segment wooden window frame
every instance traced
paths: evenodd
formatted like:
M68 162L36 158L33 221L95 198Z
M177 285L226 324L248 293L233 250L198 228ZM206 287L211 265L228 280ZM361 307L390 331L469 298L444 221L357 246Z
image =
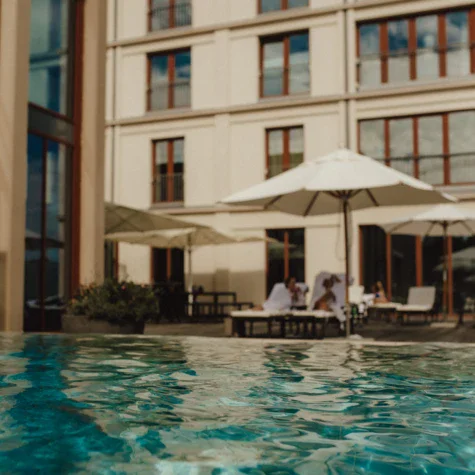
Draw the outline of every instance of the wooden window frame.
M305 232L305 228L301 227L297 227L293 228L272 228L266 229L266 235L267 237L270 231L282 231L284 234L283 245L284 243L284 274L282 282L290 276L290 246L289 233L293 231L300 230L304 230L304 253L306 256L306 247ZM269 244L270 243L266 242L265 255L266 268L265 269L266 282L267 294L268 296L272 289L267 288L268 279L269 275ZM305 264L305 258L304 260L304 266Z
M282 163L283 167L282 173L291 169L290 165L290 131L292 130L301 129L304 134L304 125L295 125L297 126L292 126L269 128L265 130L266 157L266 174L265 178L267 179L271 178L269 175L270 170L269 137L270 133L276 131L283 131L283 136L282 138L283 142L283 153L282 157L283 161ZM302 154L305 156L305 146ZM302 162L305 160L303 158Z
M452 242L452 238L450 236L447 241L448 279L448 289L443 289L442 301L443 305L447 304L449 314L453 314L453 295L454 291L453 284ZM423 286L423 245L421 236L414 236L416 279L415 285L419 287ZM392 236L386 233L386 295L390 301L392 298ZM360 284L363 285L364 273L364 237L363 228L367 225L359 225L359 268Z
M357 81L360 85L360 67L361 63L360 38L360 30L362 26L369 25L378 25L379 29L379 33L380 81L381 84L397 84L389 81L388 64L390 58L388 28L388 23L394 21L408 21L408 48L407 52L409 60L409 82L418 81L417 72L417 34L416 23L417 19L433 15L437 15L437 26L438 42L437 46L439 58L439 79L447 76L447 52L446 19L447 14L463 11L467 12L468 26L468 41L470 68L471 74L475 74L475 6L471 5L465 6L458 6L454 9L438 11L429 11L418 14L397 16L374 20L361 22L357 24L356 32L357 76Z
M264 0L257 0L257 8L258 14L274 13L278 11L292 10L294 8L307 8L309 5L309 0L307 0L307 4L306 6L298 7L289 7L289 1L287 0L280 0L280 9L278 10L267 12L262 11L262 1Z
M191 65L191 48L182 48L175 50L151 53L147 55L147 97L146 99L147 111L178 109L185 109L190 107L190 104L183 106L175 106L174 94L176 67L176 55L185 52L190 52L190 67ZM152 84L152 61L154 57L167 56L167 69L168 73L167 84L168 89L167 104L167 109L152 109L151 106ZM191 101L191 71L190 73L190 103Z
M451 167L450 138L449 118L451 114L463 112L475 112L475 109L464 109L462 110L452 110L448 111L415 115L409 115L386 117L371 119L366 119L358 121L357 133L358 149L361 153L361 129L360 124L367 121L378 120L384 121L384 161L387 166L391 166L390 147L390 129L389 125L391 120L396 120L411 119L413 123L413 154L411 158L413 161L414 178L419 178L420 157L419 152L418 129L419 119L426 117L441 117L442 121L442 152L440 156L443 160L443 182L433 186L447 186L445 185L458 186L471 185L475 183L474 181L470 182L461 182L451 183Z
M166 200L157 199L156 192L156 185L157 177L162 175L156 173L156 145L159 143L167 143L167 172L165 176L169 177L175 175L174 166L175 165L174 158L174 146L175 142L180 141L184 142L185 138L183 137L176 137L174 138L158 139L152 141L152 181L151 198L152 204L182 203L185 199L176 200L174 190L174 181L170 180L167 180ZM182 173L184 182L184 170Z
M281 34L265 36L261 36L259 39L260 42L259 47L259 98L264 99L294 95L303 95L308 94L309 91L294 94L290 94L289 85L290 85L289 76L290 54L290 37L296 35L303 34L307 34L309 41L310 39L309 30L299 30ZM283 80L282 94L270 95L264 95L264 46L269 43L275 43L278 42L283 42L283 75L282 82ZM308 65L310 71L310 54ZM310 41L309 43L309 52L310 50Z
M177 5L176 0L168 0L168 10L169 8L168 15L169 15L168 22L168 27L163 29L155 30L152 27L153 5L153 0L148 0L148 4L147 21L148 32L166 31L167 30L177 28L187 27L191 26L191 21L189 25L176 25L175 13L176 5ZM189 7L191 11L192 5L192 1L190 0Z

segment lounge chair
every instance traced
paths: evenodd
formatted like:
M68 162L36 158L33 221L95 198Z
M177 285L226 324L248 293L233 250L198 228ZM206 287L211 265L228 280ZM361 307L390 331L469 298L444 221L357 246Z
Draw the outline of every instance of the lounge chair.
M398 317L403 325L409 318L415 316L424 316L424 323L429 323L428 318L429 316L434 317L434 307L436 295L436 288L427 286L428 287L411 287L409 290L408 300L406 305L400 305L397 309Z
M291 324L303 322L304 326L304 334L308 335L308 324L310 323L312 327L312 336L320 338L324 338L327 324L332 320L337 320L341 331L341 326L345 321L346 317L344 312L345 300L345 274L336 274L328 272L322 272L316 276L312 295L307 310L301 311L294 310L288 315L288 320ZM337 275L340 281L334 285L333 289L336 299L336 303L332 305L331 311L314 310L315 302L324 294L323 282L333 275ZM321 328L317 335L317 326ZM351 278L350 282L354 281Z
M249 336L252 336L253 332L254 322L259 322L266 321L268 325L268 336L272 336L272 326L275 321L279 322L281 327L281 336L285 337L285 317L290 311L292 304L290 295L284 283L275 284L268 298L263 305L264 310L255 310L251 309L231 312L232 328L231 335L246 336L246 322L249 322Z

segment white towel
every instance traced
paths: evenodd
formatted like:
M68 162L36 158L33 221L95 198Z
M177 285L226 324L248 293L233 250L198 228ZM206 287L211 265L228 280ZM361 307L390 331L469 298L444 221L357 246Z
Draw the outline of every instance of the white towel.
M264 310L269 311L277 311L290 310L292 303L291 296L289 292L284 283L275 284L268 298L263 305Z

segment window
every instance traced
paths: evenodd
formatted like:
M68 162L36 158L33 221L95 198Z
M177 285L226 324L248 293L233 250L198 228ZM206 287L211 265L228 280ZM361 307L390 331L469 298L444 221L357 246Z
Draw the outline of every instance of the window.
M153 189L152 194L154 203L173 202L182 202L184 199L184 138L163 140L153 142Z
M259 13L264 13L295 8L308 6L308 0L258 0L259 9Z
M267 178L270 178L290 169L302 163L304 154L303 131L303 127L291 127L289 128L270 129L266 131L267 141Z
M154 248L152 251L152 278L154 283L158 283L171 282L183 284L185 280L184 269L184 251L181 249L160 249Z
M72 116L72 63L74 59L71 49L74 37L74 27L75 15L73 2L69 0L32 0L31 5L30 40L29 95L29 101L35 104L66 116Z
M443 240L439 237L429 237L423 238L411 236L396 235L388 236L378 226L360 226L361 247L360 266L362 281L365 286L365 290L369 292L373 284L379 280L384 284L389 298L396 302L405 303L407 298L410 287L426 285L436 287L437 291L436 305L440 308L444 305L448 306L449 312L459 309L463 302L463 296L471 297L472 289L475 278L475 239L471 237L449 237L447 242L448 250L448 295L443 288L442 272L443 268ZM471 300L471 311L475 311L475 301Z
M172 28L187 26L191 25L191 0L150 0L148 18L150 31L157 31Z
M282 282L288 277L295 277L298 282L305 282L305 231L301 228L295 229L275 229L267 231L267 236L278 241L269 243L267 247L267 293L271 291L274 284Z
M373 87L387 83L397 84L422 79L432 79L442 77L465 76L475 72L475 8L425 15L407 18L400 18L360 24L358 28L358 55L359 59L358 76L359 84L364 87Z
M173 108L181 108L190 106L191 55L190 49L178 51L151 55L149 58L149 76L148 99L148 110L163 110Z
M277 37L267 37L261 39L261 64L260 93L261 97L265 97L289 95L309 92L310 86L309 59L309 41L308 32L300 32Z
M434 185L470 183L475 182L475 129L475 110L420 116L360 121L359 126L360 152L376 159L384 160L387 165Z

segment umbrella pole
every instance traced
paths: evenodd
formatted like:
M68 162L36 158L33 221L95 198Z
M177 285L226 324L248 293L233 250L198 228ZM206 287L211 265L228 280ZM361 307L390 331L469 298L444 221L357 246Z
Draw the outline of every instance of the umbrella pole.
M193 285L192 262L192 256L191 237L192 236L188 235L187 251L188 257L188 292L189 290L188 299L188 315L191 317L193 313L193 306L194 300L193 289Z
M448 245L447 234L447 229L448 225L445 221L443 224L444 235L443 233L443 250L444 254L443 263L443 294L444 292L443 299L443 318L444 322L447 318L448 312L448 302L449 298L448 285L448 278L447 271L448 273L447 264L447 258L448 250L447 243Z
M343 200L344 226L345 252L345 312L346 316L345 320L346 336L349 337L350 335L350 317L349 294L350 272L350 258L351 260L349 249L349 208L348 197L344 195Z

